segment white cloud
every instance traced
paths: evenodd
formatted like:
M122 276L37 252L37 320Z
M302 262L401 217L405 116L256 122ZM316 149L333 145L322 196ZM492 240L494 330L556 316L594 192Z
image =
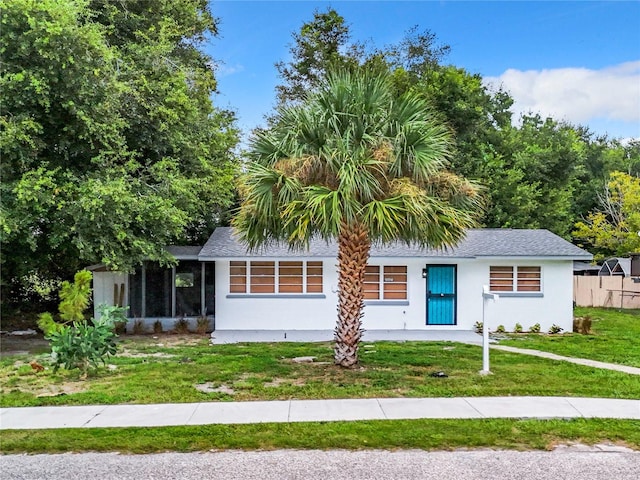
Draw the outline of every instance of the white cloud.
M485 77L485 83L493 88L501 86L509 92L514 100L514 104L511 110L515 113L514 121L523 113L531 112L578 124L587 124L598 119L636 124L640 130L640 60L628 62L598 70L582 68L566 68L522 71L513 69L508 70L498 77Z
M216 64L216 76L222 77L232 75L244 71L244 66L240 64L231 65L227 65L223 63Z

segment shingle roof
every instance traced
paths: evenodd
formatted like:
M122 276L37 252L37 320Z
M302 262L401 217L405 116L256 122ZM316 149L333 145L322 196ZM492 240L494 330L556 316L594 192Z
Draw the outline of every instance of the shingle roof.
M178 260L182 259L183 260L197 259L202 247L198 246L169 246L164 248Z
M513 229L472 229L467 231L467 235L456 247L449 249L426 249L401 243L390 245L373 245L371 251L371 257L446 257L460 258L516 256L521 257L563 257L567 259L590 260L592 255L547 230ZM218 227L213 233L200 252L199 260L212 260L218 258L241 257L337 257L337 246L335 242L326 242L320 239L311 240L309 251L290 251L285 244L271 245L256 252L249 252L233 233L231 227Z

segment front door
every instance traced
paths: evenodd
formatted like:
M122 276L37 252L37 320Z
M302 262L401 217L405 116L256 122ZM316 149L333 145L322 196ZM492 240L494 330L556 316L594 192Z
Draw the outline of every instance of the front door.
M426 268L426 298L427 302L426 315L426 325L456 325L456 265L428 265Z

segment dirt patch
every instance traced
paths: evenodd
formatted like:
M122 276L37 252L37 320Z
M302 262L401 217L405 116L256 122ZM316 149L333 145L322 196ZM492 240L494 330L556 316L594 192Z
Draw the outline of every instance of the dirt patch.
M266 382L262 385L266 388L277 388L284 385L287 386L305 386L306 382L301 379L290 379L276 378L269 382Z
M217 387L214 387L212 382L207 382L203 384L198 384L194 385L195 389L203 393L222 393L232 395L236 394L234 390L228 386L223 384Z
M162 352L148 353L137 353L129 351L125 349L117 353L117 356L121 357L134 358L174 358L177 356L175 355Z
M37 336L26 338L9 335L3 335L0 339L0 356L4 357L11 355L35 355L44 353L49 351L49 345L48 341L44 339L42 334L35 335Z
M130 335L126 334L120 336L120 340L125 344L130 341L135 343L136 345L145 346L171 347L178 346L192 346L200 344L205 340L209 338L209 335L195 334L181 334L161 333L163 334L143 335Z

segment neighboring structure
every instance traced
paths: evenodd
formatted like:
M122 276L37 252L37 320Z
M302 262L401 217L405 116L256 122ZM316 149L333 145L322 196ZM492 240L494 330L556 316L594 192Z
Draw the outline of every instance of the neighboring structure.
M580 276L596 276L599 274L601 267L600 265L595 265L590 262L586 261L573 261L573 274Z
M598 275L601 276L620 276L627 277L631 275L631 258L626 258L615 257L606 260L603 264L599 270Z
M491 329L503 324L509 331L519 322L525 329L538 322L544 332L554 323L568 331L572 329L573 260L591 260L590 254L546 230L471 229L457 247L444 250L431 250L399 244L373 247L365 278L365 303L363 326L368 330L473 330L474 323L482 320L482 286L489 285L491 291L500 294L500 300L491 306L487 321ZM163 269L150 263L131 276L99 271L94 271L95 305L120 297L114 292L127 291L122 303L130 306L130 316L153 322L159 318L168 327L179 317L211 316L217 330L333 330L337 316L337 245L319 240L312 241L307 252L291 251L284 245L273 245L256 252L247 252L234 236L231 229L222 227L215 230L204 247L173 247L172 251L180 262L176 268Z

